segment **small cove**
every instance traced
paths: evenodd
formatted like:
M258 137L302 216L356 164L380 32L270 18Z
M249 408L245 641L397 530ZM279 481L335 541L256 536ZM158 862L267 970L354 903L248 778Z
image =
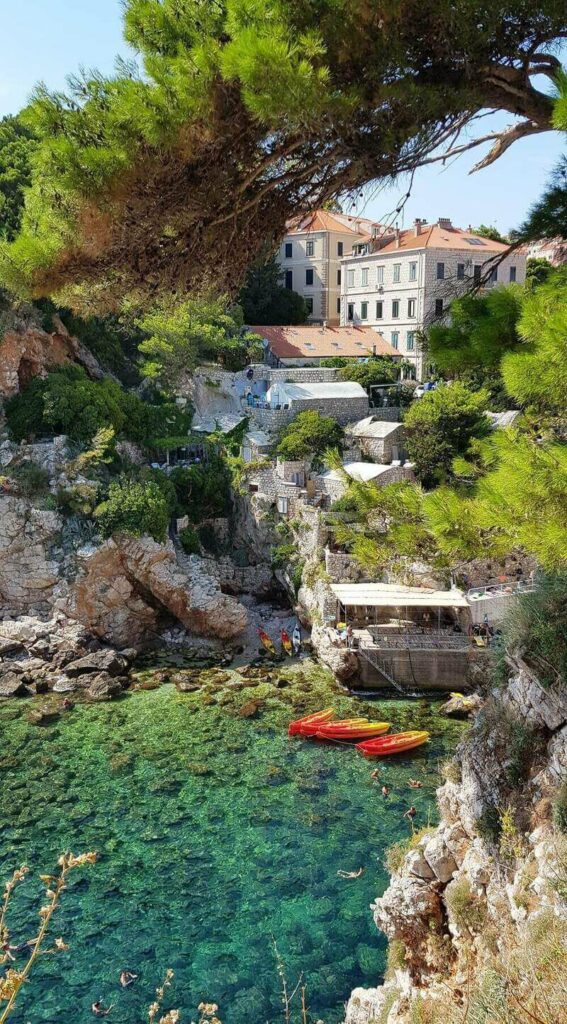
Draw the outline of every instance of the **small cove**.
M369 905L388 885L383 851L412 828L402 815L412 803L417 807L416 828L436 820L435 789L440 783L439 764L454 749L463 725L441 717L434 702L393 700L357 701L336 694L331 677L317 669L313 687L304 681L302 705L293 709L297 689L242 691L230 698L178 693L173 686L130 693L115 704L79 705L52 725L38 728L27 722L28 702L0 705L2 796L0 811L0 865L3 878L25 861L35 874L18 893L11 918L14 941L21 941L34 931L40 887L36 874L53 868L61 851L98 850L98 865L74 876L60 909L54 931L71 944L70 952L41 961L13 1019L20 1024L81 1024L92 1020L90 1006L94 999L116 1003L109 1020L118 1024L139 1024L166 967L176 971L170 1004L181 1008L183 1021L191 1020L202 998L216 1001L225 1024L281 1020L281 1000L273 947L274 938L292 986L303 971L312 1018L335 1024L342 1019L343 1002L355 985L377 985L385 965L385 939L376 932ZM286 725L292 717L332 702L340 714L353 710L391 721L393 731L417 727L431 730L431 744L414 754L381 762L381 777L392 789L387 800L369 774L378 762L368 762L351 749L287 738ZM238 703L269 693L257 718L238 717ZM141 975L135 986L124 991L117 986L119 971L127 966ZM358 880L340 880L336 870L366 868ZM424 781L422 790L411 790L406 783L414 776Z

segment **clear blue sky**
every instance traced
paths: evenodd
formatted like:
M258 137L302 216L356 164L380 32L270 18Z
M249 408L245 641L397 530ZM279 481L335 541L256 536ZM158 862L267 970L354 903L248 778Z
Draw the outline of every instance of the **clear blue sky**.
M26 102L35 83L41 79L51 88L64 88L66 75L77 71L80 66L96 67L105 72L111 72L116 54L128 55L121 33L121 6L119 0L0 0L0 24L4 43L0 65L0 115L17 112ZM467 172L477 158L474 153L461 158L445 169L439 164L423 168L415 177L412 194L399 221L401 227L419 216L431 221L446 215L460 226L494 224L503 232L519 224L530 205L538 196L564 145L557 133L547 133L517 143L491 167L469 177ZM383 220L407 189L401 181L399 185L370 197L373 190L370 186L357 204L358 213ZM483 134L491 129L487 120L481 122ZM506 124L508 119L499 115L495 123Z

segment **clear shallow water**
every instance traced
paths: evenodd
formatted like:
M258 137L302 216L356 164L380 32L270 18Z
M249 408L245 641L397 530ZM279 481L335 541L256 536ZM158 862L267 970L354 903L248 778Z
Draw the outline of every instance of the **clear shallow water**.
M77 707L50 727L38 728L25 720L29 703L0 705L2 794L0 802L0 877L25 861L35 873L52 870L61 851L98 850L98 864L74 874L53 930L71 944L71 952L41 960L13 1018L16 1024L80 1024L92 1021L90 1006L95 999L115 1003L109 1022L140 1024L155 987L167 966L176 971L170 1004L181 1008L184 1023L191 1020L201 999L215 1000L225 1024L254 1024L281 1019L281 1003L272 942L274 936L291 984L303 972L313 1019L335 1024L342 1019L343 1002L356 984L376 985L385 964L385 941L375 930L368 904L388 885L382 861L385 848L411 830L403 814L413 801L417 808L416 827L436 820L434 789L439 784L438 763L453 750L462 726L441 718L429 702L382 701L373 705L356 701L356 710L390 720L396 730L417 726L431 729L433 736L428 748L380 764L393 793L385 801L369 774L378 761L367 761L350 749L287 738L284 726L296 714L284 702L291 691L276 691L257 720L236 717L234 707L202 706L201 699L166 686L156 691L129 693L120 703ZM35 927L40 885L34 877L21 888L11 916L13 942L29 937ZM126 991L118 987L118 975L125 966L141 974L137 984ZM354 881L337 879L338 868L355 869L363 864L365 875ZM332 698L340 714L353 708L353 700ZM406 781L415 775L425 781L423 790L410 791ZM238 694L239 705L260 692L245 690ZM321 689L310 709L323 705Z

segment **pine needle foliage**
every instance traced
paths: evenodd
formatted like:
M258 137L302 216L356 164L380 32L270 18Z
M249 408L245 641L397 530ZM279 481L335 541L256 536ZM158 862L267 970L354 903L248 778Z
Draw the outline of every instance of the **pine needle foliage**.
M416 167L442 145L451 150L456 135L485 109L502 109L522 118L511 130L484 137L493 147L481 163L493 162L517 137L552 128L553 100L531 80L542 74L553 79L560 65L552 46L565 27L564 0L500 0L489 5L479 0L382 3L372 0L124 0L125 38L139 55L139 64L120 61L113 77L85 71L69 78L66 93L38 86L22 120L41 142L33 158L33 183L27 195L21 232L0 254L0 274L3 284L20 295L61 294L75 307L118 308L123 300L152 303L158 295L216 288L234 294L262 246L274 243L283 233L287 218L379 178L385 180Z

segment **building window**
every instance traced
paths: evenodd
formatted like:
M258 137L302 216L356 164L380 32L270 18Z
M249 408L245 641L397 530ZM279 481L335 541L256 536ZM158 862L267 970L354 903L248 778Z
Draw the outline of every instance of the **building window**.
M314 241L311 240L306 242L306 255L311 258L314 254Z
M398 299L392 301L392 318L399 318L399 313L400 303Z
M397 331L393 331L395 332L391 332L391 342L392 346L394 349L398 349L399 339L399 332Z
M463 263L458 263L457 266L457 279L460 280L464 280L465 278L465 264Z
M313 313L313 297L309 296L310 297L304 297L304 301L305 301L308 313L311 316Z
M475 264L473 271L473 279L475 284L480 284L481 280L482 269L482 265Z
M278 513L283 515L287 515L288 511L288 500L287 496L277 496L277 507Z
M361 286L367 286L368 284L368 268L362 268L361 273Z
M355 271L353 270L348 270L347 277L347 284L349 288L351 288L355 286Z
M361 320L367 320L368 318L368 302L362 302L361 305Z
M314 282L314 270L310 268L305 270L305 282L306 286L312 286Z
M285 243L285 258L292 258L293 254L293 247L292 243Z
M417 281L417 262L410 262L409 267L409 281Z
M341 284L341 269L338 269L337 272L337 286L340 286Z
M442 316L443 314L444 306L443 299L435 299L435 316Z
M436 275L437 279L444 279L445 275L445 266L444 262L437 262L437 270Z
M516 274L516 270L517 270L516 266L510 266L509 271L509 280L512 284L512 282L516 282L517 279Z
M377 284L379 285L383 284L384 280L384 267L383 265L379 265L378 267L377 265Z
M416 300L413 298L409 298L407 306L407 312L408 318L415 318L416 314Z
M377 301L376 304L376 319L382 319L383 317L383 302L381 301Z
M340 297L338 298L337 299L337 305L336 303L337 308L336 310L338 315L341 311L341 301Z
M343 255L343 251L344 247L342 241L337 242L337 255L340 257L344 256Z
M413 351L415 347L415 334L414 330L407 333L407 351Z
M401 264L396 262L393 266L393 283L400 283L401 271Z
M353 303L349 303L347 309L347 317L348 321L353 321L354 319L354 305Z
M498 279L498 269L499 268L495 267L491 270L490 274L490 278L489 279L490 283L497 283Z
M285 272L285 285L286 289L293 290L293 273L290 269Z

